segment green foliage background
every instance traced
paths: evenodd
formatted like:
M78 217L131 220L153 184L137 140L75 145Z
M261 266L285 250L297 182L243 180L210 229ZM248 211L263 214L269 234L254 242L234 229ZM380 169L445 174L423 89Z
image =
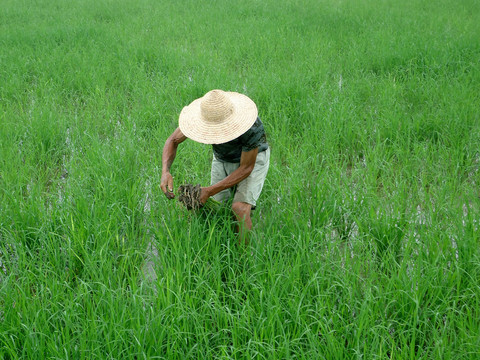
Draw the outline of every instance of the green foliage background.
M480 146L480 2L473 0L449 1L391 0L219 1L2 0L0 15L0 358L282 358L477 359L480 354L479 150ZM164 197L159 188L163 142L175 128L181 108L213 88L245 93L257 103L272 150L271 168L254 220L255 228L249 249L238 248L227 209L215 214L192 214ZM209 183L210 148L190 141L182 144L172 169L176 183Z

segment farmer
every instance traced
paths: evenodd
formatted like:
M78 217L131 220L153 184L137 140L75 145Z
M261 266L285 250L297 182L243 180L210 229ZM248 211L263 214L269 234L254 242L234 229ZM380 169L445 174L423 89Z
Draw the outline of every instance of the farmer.
M225 92L221 90L212 90L182 109L179 118L179 127L169 136L164 145L162 157L162 167L161 188L168 199L174 199L173 186L173 179L170 169L176 155L178 145L188 138L204 144L213 144L213 156L211 172L211 186L201 188L200 201L204 205L208 198L213 197L216 201L224 202L233 194L232 210L238 222L237 230L241 241L246 241L246 234L252 227L251 210L255 208L256 202L261 192L269 166L270 149L267 142L263 125L258 116L256 104L248 97L242 94L234 92Z

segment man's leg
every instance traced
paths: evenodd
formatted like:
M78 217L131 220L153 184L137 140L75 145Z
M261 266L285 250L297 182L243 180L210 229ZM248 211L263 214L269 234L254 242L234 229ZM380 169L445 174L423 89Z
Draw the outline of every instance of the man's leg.
M255 208L258 199L262 190L269 167L270 149L269 149L257 155L255 166L251 174L237 185L235 194L233 200L232 209L237 221L237 228L240 243L248 243L248 232L252 229L251 210Z
M252 223L250 213L251 215L251 209L252 205L244 202L233 202L232 206L232 210L237 220L237 232L239 236L239 243L247 245L248 243L248 233L252 228Z

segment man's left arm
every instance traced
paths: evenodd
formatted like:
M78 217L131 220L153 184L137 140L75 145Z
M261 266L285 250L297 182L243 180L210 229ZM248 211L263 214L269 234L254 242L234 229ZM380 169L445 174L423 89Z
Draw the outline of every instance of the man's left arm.
M201 193L200 198L200 202L204 205L208 198L226 189L233 187L246 178L251 174L255 165L256 159L258 152L258 147L254 149L246 152L241 153L240 163L239 167L228 176L219 182L208 187L203 187Z

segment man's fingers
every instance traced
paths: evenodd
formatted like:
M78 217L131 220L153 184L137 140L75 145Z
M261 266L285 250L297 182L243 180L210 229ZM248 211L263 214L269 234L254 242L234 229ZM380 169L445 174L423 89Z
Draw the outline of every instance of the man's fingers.
M163 184L160 186L162 191L166 196L169 199L173 199L175 196L173 192L172 193L171 185L167 185ZM168 186L168 191L167 189Z
M162 191L166 196L169 199L173 199L175 196L173 192L173 177L169 174L163 174L161 180L161 184L160 186Z

